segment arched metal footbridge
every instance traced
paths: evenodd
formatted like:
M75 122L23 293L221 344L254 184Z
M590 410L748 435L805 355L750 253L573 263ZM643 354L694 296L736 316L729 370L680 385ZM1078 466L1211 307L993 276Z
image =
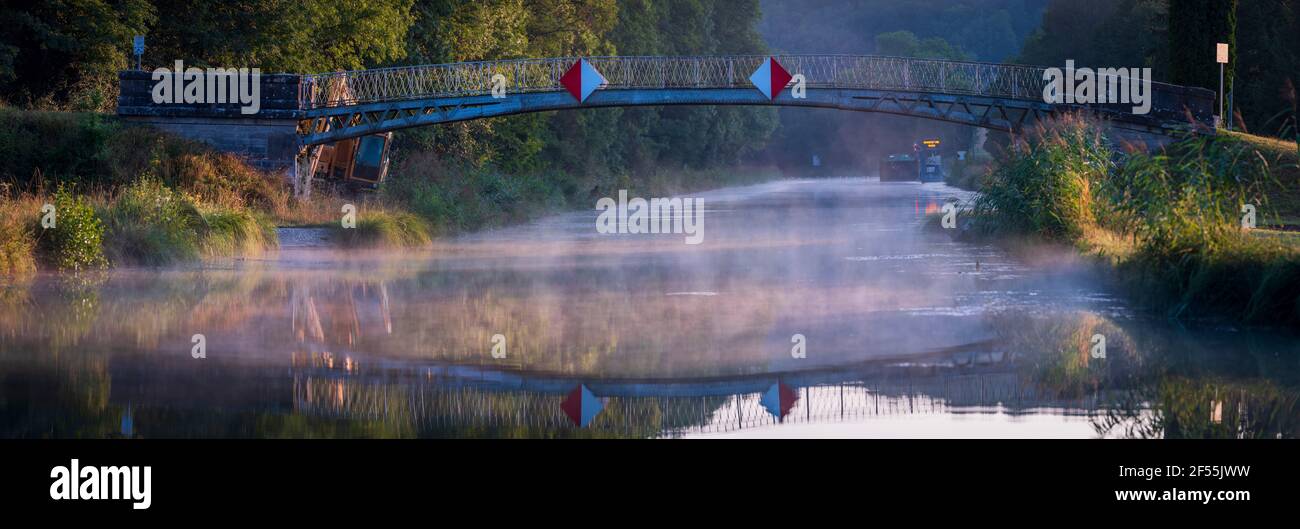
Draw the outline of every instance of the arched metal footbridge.
M1131 104L1099 105L1053 104L1044 101L1045 69L1033 66L874 56L812 55L775 56L635 57L555 58L431 65L306 75L301 78L299 100L306 121L301 140L308 145L403 128L531 112L580 108L662 105L759 105L815 107L904 115L1006 131L1016 130L1048 113L1088 108L1103 113L1114 122L1152 132L1186 129L1196 121L1212 121L1213 92L1152 82L1152 108L1150 114L1134 115ZM566 90L565 75L581 67L584 60L599 77L599 88L584 99ZM789 90L777 85L775 95L765 94L751 77L768 63L787 72ZM792 89L802 83L803 91Z
M401 67L316 74L277 74L260 76L260 104L256 113L244 114L239 103L155 103L151 96L158 80L148 71L122 71L118 113L129 120L150 123L189 137L204 140L224 150L244 153L261 165L289 166L312 146L398 129L533 112L589 108L668 105L744 105L810 107L903 115L1013 132L1051 113L1085 110L1103 114L1114 126L1147 135L1170 136L1179 131L1209 129L1214 119L1214 92L1154 82L1151 86L1149 114L1134 114L1132 104L1054 104L1045 101L1046 69L1032 66L876 56L814 55L762 56L592 57L507 60ZM754 79L762 71L769 75L761 82ZM771 78L771 90L761 86Z

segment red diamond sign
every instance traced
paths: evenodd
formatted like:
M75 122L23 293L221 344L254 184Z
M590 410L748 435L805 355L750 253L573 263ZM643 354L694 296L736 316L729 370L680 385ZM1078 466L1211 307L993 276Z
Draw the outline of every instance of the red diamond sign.
M562 86L576 99L580 102L584 102L595 90L608 82L586 59L581 59L572 65L560 79Z
M750 80L769 100L774 100L794 77L773 57L766 58L758 69L750 76Z

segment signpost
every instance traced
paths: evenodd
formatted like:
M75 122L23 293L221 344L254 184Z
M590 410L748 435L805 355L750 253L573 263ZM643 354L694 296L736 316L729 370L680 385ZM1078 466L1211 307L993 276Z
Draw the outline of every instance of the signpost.
M137 60L137 70L141 70L141 58L145 47L144 40L144 36L140 35L136 35L133 39L133 50Z
M1220 120L1222 123L1224 108L1224 72L1225 66L1229 59L1229 47L1227 43L1217 43L1216 50L1216 61L1220 66L1219 112ZM1227 125L1230 131L1231 123L1231 117L1229 116L1227 121Z

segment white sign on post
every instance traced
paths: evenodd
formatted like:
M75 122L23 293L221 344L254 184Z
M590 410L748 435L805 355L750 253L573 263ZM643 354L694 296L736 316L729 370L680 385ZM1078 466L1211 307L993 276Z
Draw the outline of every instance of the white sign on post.
M1216 59L1217 63L1224 64L1229 63L1229 48L1227 43L1217 43L1216 50Z

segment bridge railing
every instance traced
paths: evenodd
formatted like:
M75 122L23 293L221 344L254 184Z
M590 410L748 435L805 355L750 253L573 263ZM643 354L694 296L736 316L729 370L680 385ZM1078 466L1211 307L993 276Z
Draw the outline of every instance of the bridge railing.
M299 89L303 109L415 99L490 95L495 75L502 74L510 93L562 91L560 79L577 58L553 58L476 62L389 68L304 75ZM779 55L775 58L793 74L803 74L809 87L923 91L1040 100L1044 88L1042 67L876 56L810 55ZM605 77L609 88L725 88L750 87L749 76L767 56L720 56L654 57L587 57Z
M299 110L414 100L484 96L491 94L496 74L505 77L507 93L556 92L563 90L560 80L577 58L549 58L429 65L303 75L299 84ZM977 96L999 99L1043 103L1045 67L881 56L816 55L776 55L776 59L792 74L801 74L809 88L852 89ZM749 77L767 56L699 56L665 57L586 57L607 80L606 89L664 89L751 88ZM1130 115L1125 119L1155 123L1211 123L1215 112L1213 91L1152 82L1150 115ZM1068 104L1064 107L1087 107L1117 115L1128 115L1135 107L1129 103Z

